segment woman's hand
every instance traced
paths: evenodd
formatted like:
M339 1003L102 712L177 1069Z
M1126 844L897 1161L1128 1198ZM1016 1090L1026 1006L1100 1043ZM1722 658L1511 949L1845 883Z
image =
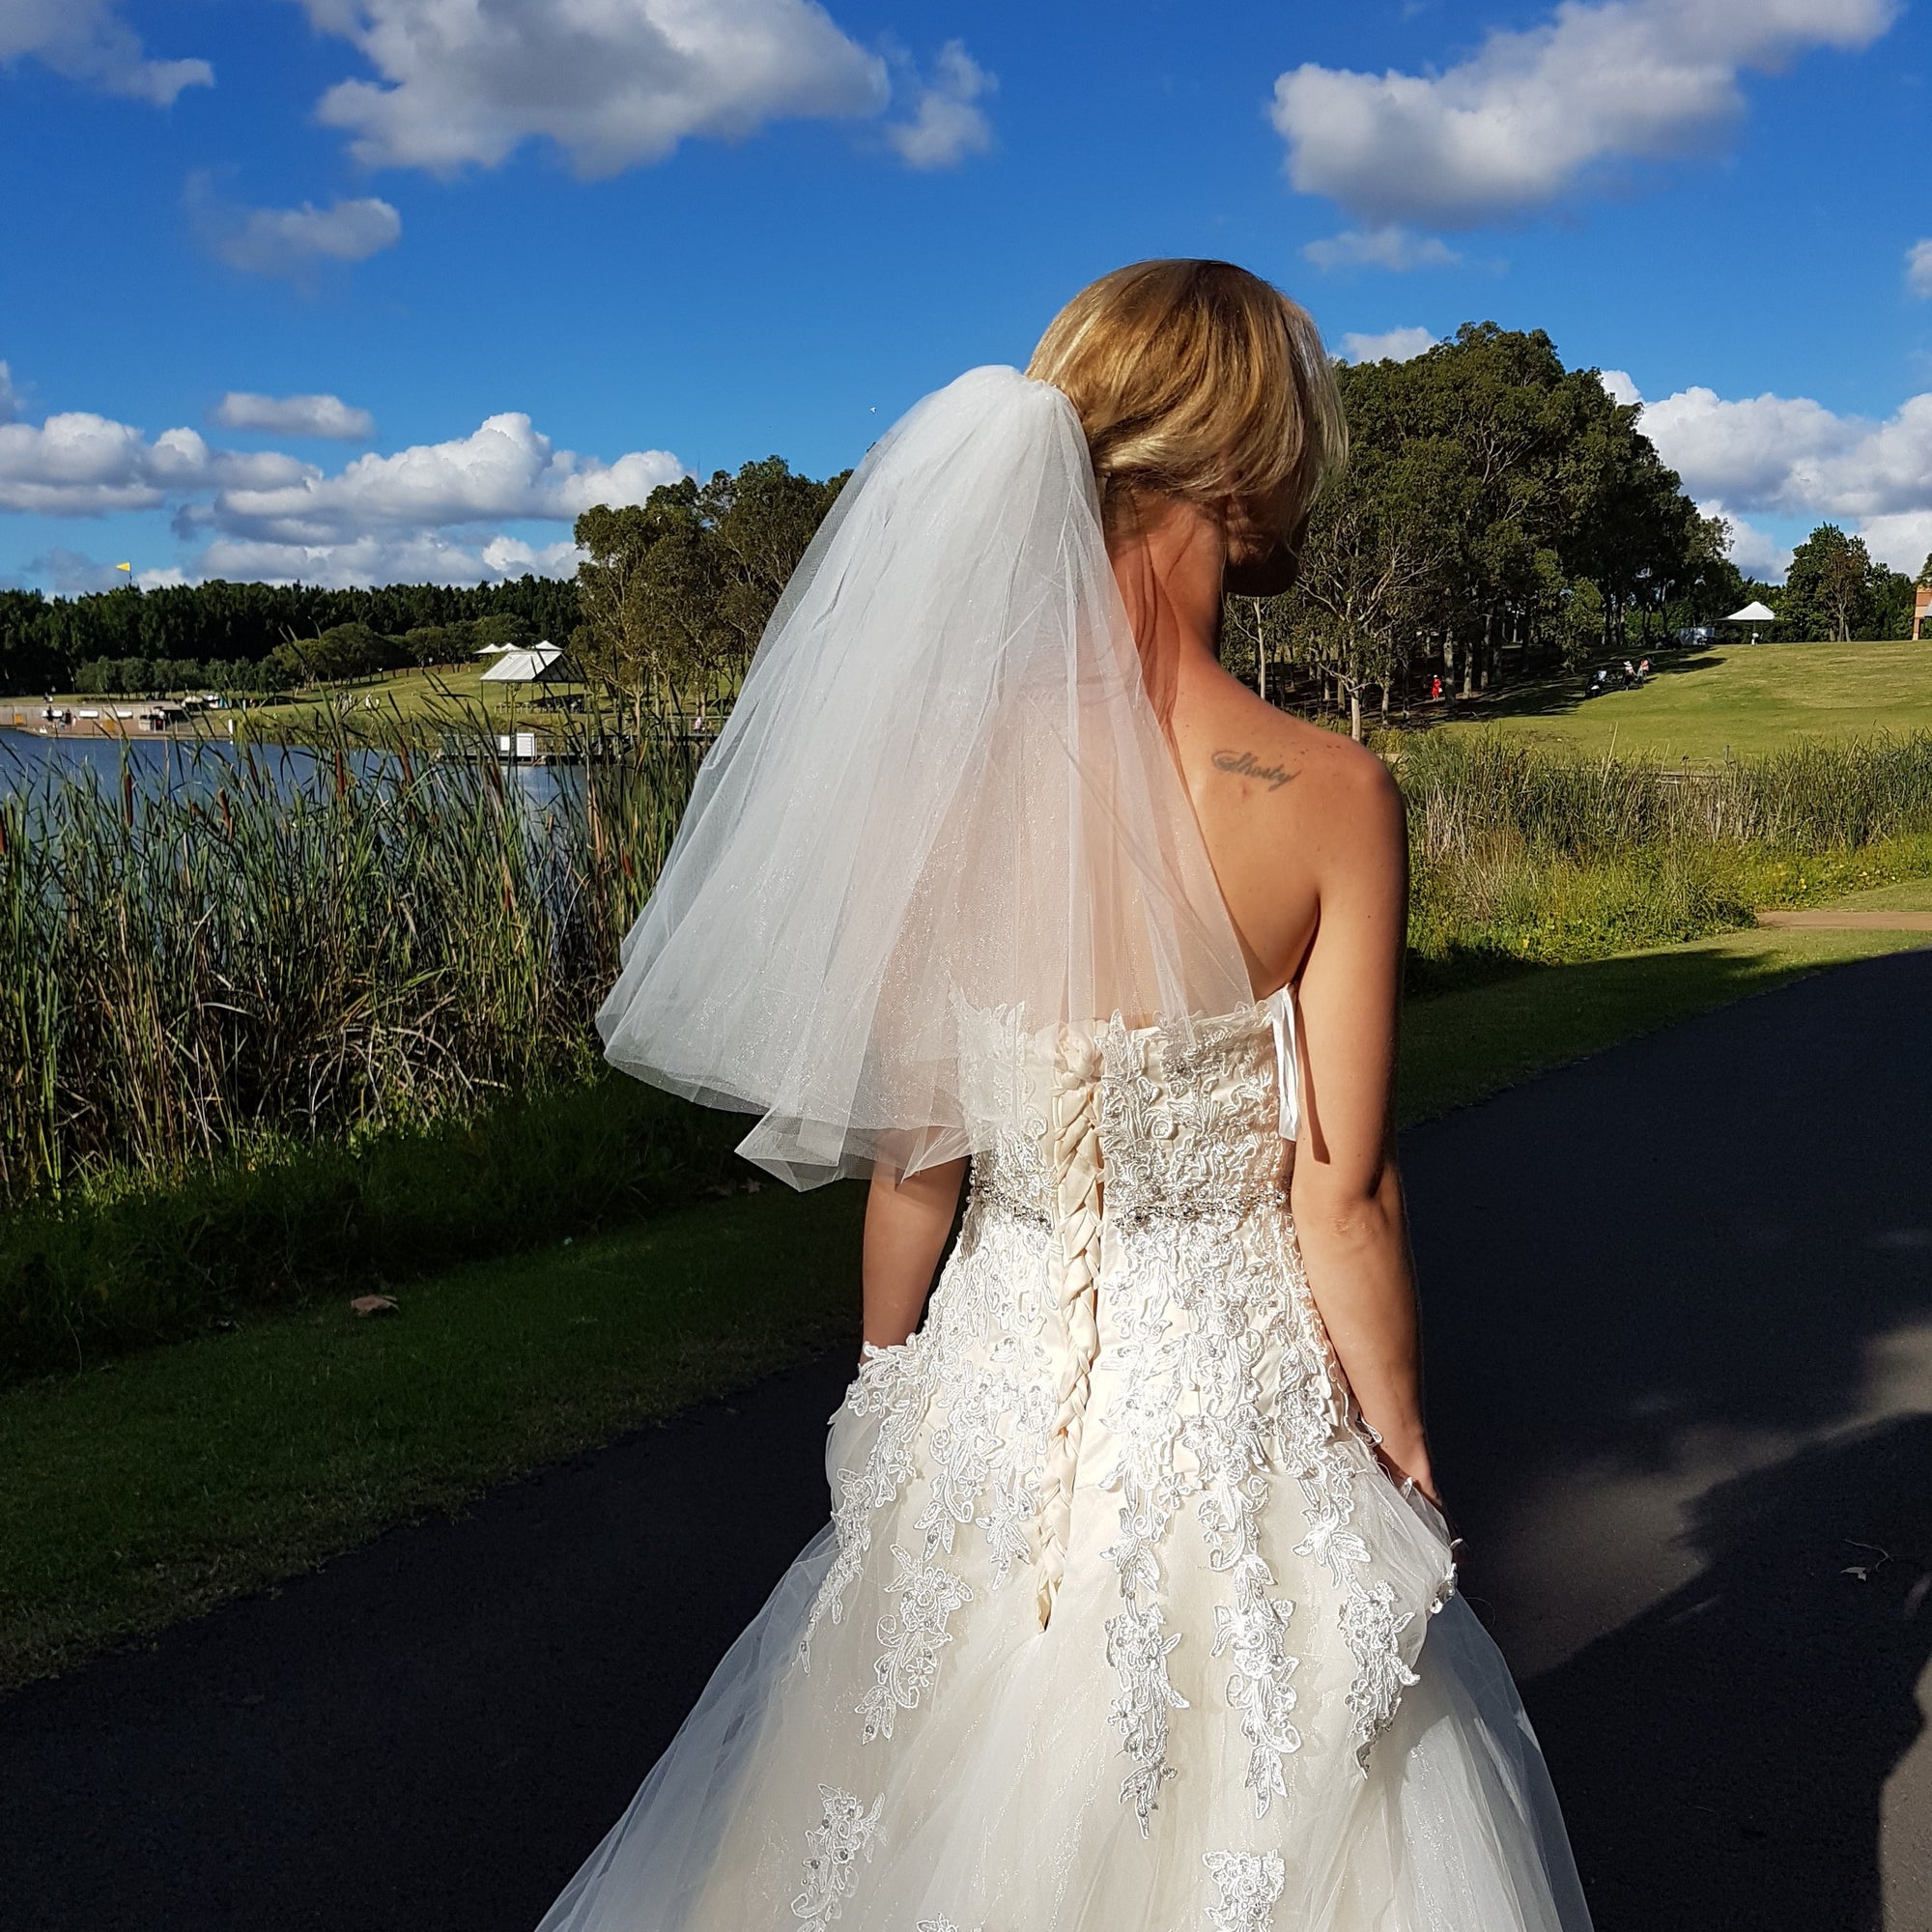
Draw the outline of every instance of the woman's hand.
M1433 1472L1427 1447L1418 1439L1407 1449L1391 1445L1385 1440L1377 1441L1375 1448L1377 1459L1398 1487L1410 1486L1440 1513L1444 1508Z

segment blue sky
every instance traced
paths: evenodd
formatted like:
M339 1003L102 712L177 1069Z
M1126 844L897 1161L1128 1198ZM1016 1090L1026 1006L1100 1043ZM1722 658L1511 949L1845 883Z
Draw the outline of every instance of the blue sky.
M1097 271L1150 254L1228 255L1306 301L1337 352L1407 351L1469 319L1548 328L1567 359L1611 370L1697 497L1734 519L1739 562L1763 572L1822 517L1864 530L1876 554L1915 571L1932 542L1932 27L1898 0L1570 0L1570 4L1182 4L735 0L0 0L0 582L92 588L125 558L149 582L221 574L345 582L567 569L574 509L776 451L816 474L843 467L912 399L976 361L1021 361L1057 305Z

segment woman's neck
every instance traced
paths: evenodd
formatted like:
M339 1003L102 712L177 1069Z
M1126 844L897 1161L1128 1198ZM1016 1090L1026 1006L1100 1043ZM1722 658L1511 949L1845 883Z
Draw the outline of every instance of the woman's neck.
M1109 544L1110 558L1133 629L1157 712L1167 723L1179 686L1208 671L1223 676L1218 657L1226 540L1217 521L1190 503L1170 499L1143 499L1128 524Z

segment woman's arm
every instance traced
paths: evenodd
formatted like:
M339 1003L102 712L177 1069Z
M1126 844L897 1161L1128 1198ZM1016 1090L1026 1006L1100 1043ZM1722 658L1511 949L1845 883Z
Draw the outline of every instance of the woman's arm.
M968 1162L964 1158L924 1169L899 1181L888 1169L876 1169L870 1184L864 1236L862 1267L865 1342L883 1348L902 1343L917 1325L950 1234Z
M1318 932L1299 980L1306 1105L1291 1185L1291 1202L1313 1296L1365 1421L1380 1435L1384 1459L1435 1501L1422 1411L1419 1325L1401 1188L1393 1149L1392 1105L1398 1010L1406 917L1406 843L1400 794L1384 770L1357 763L1337 805L1350 833L1324 867Z

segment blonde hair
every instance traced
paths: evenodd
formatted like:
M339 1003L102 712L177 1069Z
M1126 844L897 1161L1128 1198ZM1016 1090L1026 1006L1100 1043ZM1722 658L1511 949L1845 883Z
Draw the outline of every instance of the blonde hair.
M1295 549L1324 476L1347 458L1347 430L1335 379L1314 322L1301 307L1263 279L1228 262L1177 259L1148 261L1117 270L1089 285L1061 310L1035 350L1026 374L1060 388L1074 405L1087 439L1106 529L1113 536L1144 495L1181 498L1214 515L1232 541L1256 536Z

